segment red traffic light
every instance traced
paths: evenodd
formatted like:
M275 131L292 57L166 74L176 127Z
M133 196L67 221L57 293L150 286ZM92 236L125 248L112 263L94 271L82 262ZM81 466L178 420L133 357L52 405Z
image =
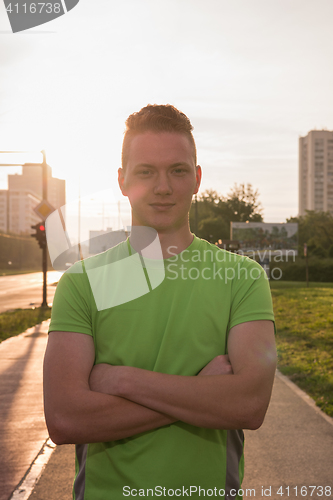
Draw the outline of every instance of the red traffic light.
M35 234L31 234L32 237L36 238L41 249L46 247L46 240L45 223L43 222L41 223L36 224L30 227L35 230L36 230L36 233Z

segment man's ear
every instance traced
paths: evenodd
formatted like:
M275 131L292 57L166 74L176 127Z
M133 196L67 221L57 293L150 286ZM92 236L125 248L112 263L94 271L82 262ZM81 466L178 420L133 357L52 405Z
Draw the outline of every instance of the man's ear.
M118 171L118 183L121 191L124 196L127 196L126 191L124 186L125 184L124 172L122 168L119 168Z
M194 191L193 194L197 194L201 183L202 173L201 166L199 165L197 166L196 167L196 186Z

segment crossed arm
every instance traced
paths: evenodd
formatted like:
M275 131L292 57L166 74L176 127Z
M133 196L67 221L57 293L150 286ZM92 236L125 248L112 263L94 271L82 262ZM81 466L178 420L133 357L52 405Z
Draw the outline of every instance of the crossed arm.
M215 358L196 376L184 376L163 374L126 366L94 365L94 348L92 338L83 334L67 332L51 332L44 362L44 400L46 420L51 437L56 444L112 441L127 437L181 420L195 426L228 429L248 428L254 429L260 426L264 418L270 397L276 365L276 355L274 339L273 323L269 321L252 321L235 326L229 331L228 349L231 366L225 356Z

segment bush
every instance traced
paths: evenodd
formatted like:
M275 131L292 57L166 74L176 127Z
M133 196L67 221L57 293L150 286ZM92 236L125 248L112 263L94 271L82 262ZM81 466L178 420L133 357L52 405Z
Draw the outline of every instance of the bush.
M316 257L323 258L327 257L327 253L323 247L321 246L315 246L310 253L310 256L314 256Z
M318 282L333 282L333 259L327 258L312 257L308 259L309 281ZM275 267L281 269L282 273L281 279L287 281L306 281L306 260L298 257L295 262L292 261L275 263L272 261L270 266L271 270ZM275 276L279 276L277 272Z

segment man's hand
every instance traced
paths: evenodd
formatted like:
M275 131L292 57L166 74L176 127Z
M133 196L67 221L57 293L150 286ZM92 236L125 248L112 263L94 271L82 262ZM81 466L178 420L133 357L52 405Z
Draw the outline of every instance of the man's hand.
M232 374L233 372L229 357L228 355L219 355L207 364L198 374L198 376L205 375L217 375Z

